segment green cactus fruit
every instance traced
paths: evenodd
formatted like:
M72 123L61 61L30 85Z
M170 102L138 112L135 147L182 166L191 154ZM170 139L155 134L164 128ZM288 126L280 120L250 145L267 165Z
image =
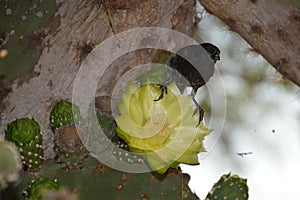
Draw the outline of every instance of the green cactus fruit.
M249 196L248 193L247 179L242 178L237 175L233 175L230 173L222 176L218 182L214 184L214 185L211 191L207 195L205 200L225 199L230 200L247 200Z
M101 114L97 112L97 114L96 114L98 122L107 138L111 139L112 141L117 135L115 131L116 125L114 118L109 115L105 114Z
M22 168L22 164L20 155L14 144L4 141L0 141L0 190L6 188L9 183L16 181L19 177L19 173Z
M26 200L43 200L46 195L47 197L47 194L52 192L54 191L58 191L60 187L56 180L53 181L49 179L44 179L42 178L38 180L33 182L24 193L25 197Z
M56 133L55 140L55 144L56 160L62 169L68 170L77 169L81 169L83 166L84 161L87 156L88 156L88 152L82 143L81 139L80 139L78 131L82 132L79 127L77 127L74 125L67 125L69 126L64 126L59 129Z
M56 130L65 125L73 124L77 122L78 122L80 112L78 106L74 105L73 104L67 101L63 100L58 103L55 106L52 110L50 114L50 116L51 126L52 126L54 130Z
M90 150L95 153L101 153L107 149L111 142L116 135L115 131L116 125L114 122L113 118L105 114L95 113L91 112L92 114L88 116L87 121L85 128L85 132L87 133L87 142L89 150Z
M143 156L129 152L128 145L120 138L118 136L115 131L116 127L116 124L113 117L107 114L104 114L97 112L96 115L90 116L89 121L88 119L89 125L88 124L89 129L88 132L90 137L89 140L92 149L96 152L100 153L106 149L109 144L114 144L113 150L113 154L119 161L123 161L129 163L137 163L146 162ZM101 130L102 130L104 134L100 134Z
M118 160L123 161L129 163L140 163L145 161L143 156L129 152L129 150L128 146L125 142L125 141L118 137L118 136L115 131L116 127L116 124L113 117L109 115L97 113L97 118L102 130L106 136L114 145L113 150L113 154Z
M130 152L127 144L121 139L115 144L115 145L113 149L113 154L119 161L123 161L129 163L142 163L146 162L145 158L141 155L136 153Z
M14 143L17 147L21 155L21 158L25 169L30 169L32 170L40 168L43 163L43 157L42 140L42 136L39 124L33 119L25 118L21 118L14 121L8 124L5 132L5 136L6 140Z

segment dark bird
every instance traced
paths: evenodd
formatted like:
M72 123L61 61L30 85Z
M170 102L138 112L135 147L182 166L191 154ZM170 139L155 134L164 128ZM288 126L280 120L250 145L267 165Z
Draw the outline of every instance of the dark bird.
M168 66L169 66L175 69L185 77L189 82L193 88L193 89L196 94L197 89L206 84L214 72L214 66L217 61L220 60L220 51L215 45L208 43L203 43L199 45L190 45L183 48L177 51L176 54L171 55L168 61Z
M203 43L199 45L191 45L184 47L176 52L176 53L171 55L168 60L168 66L176 70L186 78L189 82L193 88L194 93L196 94L198 88L199 88L207 83L214 72L214 68L215 64L220 58L220 52L219 48L212 44L208 43ZM194 103L196 104L197 108L194 113L195 114L198 110L200 114L198 126L203 119L204 115L204 111L203 110L195 99L193 98ZM161 95L154 101L157 101L163 98L164 93L168 94L167 93L167 88L162 85L158 85L161 87L162 91Z

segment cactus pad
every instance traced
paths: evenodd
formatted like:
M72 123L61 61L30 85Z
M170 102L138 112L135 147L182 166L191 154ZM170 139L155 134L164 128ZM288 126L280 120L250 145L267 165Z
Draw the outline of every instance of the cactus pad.
M78 199L82 200L101 199L122 199L126 200L139 199L165 199L180 200L185 199L194 200L198 199L191 191L188 186L188 175L184 174L177 170L170 171L166 176L160 179L156 177L151 173L130 173L117 171L99 162L99 161L88 156L84 166L84 170L64 172L64 170L58 169L53 166L46 169L43 168L42 175L51 178L50 175L55 171L55 175L58 179L59 184L69 191L77 191Z
M230 173L222 176L218 182L214 184L214 185L211 191L207 195L205 200L226 199L231 200L247 200L249 196L248 191L247 180L240 177L236 175L233 175Z
M44 178L35 182L31 182L35 177L36 175L32 173L23 173L18 183L8 187L6 191L4 191L4 199L22 199L22 191L27 191L23 195L27 194L27 200L34 200L39 199L42 195L44 188L52 191L46 194L49 198L53 196L65 197L65 195L56 194L56 192L65 191L70 191L71 195L75 195L79 200L104 199L122 199L126 200L139 199L164 199L181 200L185 199L194 200L200 199L192 192L188 186L189 176L183 173L179 170L170 170L163 176L157 177L152 173L134 173L122 172L106 166L95 159L88 156L86 159L82 170L77 170L67 171L59 167L56 162L49 161L39 172L39 176ZM56 178L58 181L59 185L54 181ZM71 198L67 198L66 199L71 200Z
M15 143L21 155L21 158L25 168L34 169L40 168L43 162L42 136L39 124L33 119L25 118L21 118L14 121L8 124L7 129L5 133L5 138L9 141Z
M1 50L7 50L8 54L4 59L0 59L0 76L4 76L5 80L16 78L19 74L25 73L33 69L34 66L38 59L42 49L48 45L49 45L47 41L43 41L46 36L50 33L51 28L54 29L54 27L46 27L49 23L54 21L52 17L55 13L57 8L55 0L43 1L19 0L17 1L0 1L0 32Z
M22 168L22 165L20 155L14 144L0 140L0 186L0 190L5 188L10 183L16 181L19 177L19 173Z
M63 100L56 104L54 108L52 110L50 114L50 116L51 126L52 126L54 130L56 130L65 125L73 124L77 122L78 121L80 112L78 107L67 101L65 101Z

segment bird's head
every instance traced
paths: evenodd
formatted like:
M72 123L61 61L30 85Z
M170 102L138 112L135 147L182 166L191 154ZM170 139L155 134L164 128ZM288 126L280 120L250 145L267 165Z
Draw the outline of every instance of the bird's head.
M220 52L219 48L214 45L210 43L204 43L200 44L209 54L211 58L214 62L215 64L219 59L220 61Z

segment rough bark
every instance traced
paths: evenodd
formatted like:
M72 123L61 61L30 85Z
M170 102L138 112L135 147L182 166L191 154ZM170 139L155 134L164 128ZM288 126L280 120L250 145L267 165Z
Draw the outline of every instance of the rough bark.
M225 0L221 1L217 0L199 0L201 4L205 7L207 11L218 17L230 27L230 29L238 33L252 46L254 50L258 52L278 71L286 78L292 81L300 87L300 42L299 38L300 32L300 11L295 7L289 4L282 4L274 0Z
M91 49L113 34L103 3L98 0L81 0L63 1L57 0L58 10L54 17L54 21L51 33L45 37L43 41L48 41L41 53L38 61L34 68L33 72L28 76L16 79L7 89L0 91L2 95L1 102L0 134L3 134L6 124L17 118L28 117L33 117L40 123L43 134L47 157L51 157L53 133L50 127L49 120L49 114L54 104L61 99L71 100L74 79L79 69L81 62ZM151 26L155 27L158 26L177 30L191 36L198 25L192 19L196 17L195 4L195 0L171 0L157 1L132 0L128 1L108 0L106 2L116 28L116 33L137 27ZM110 95L111 89L119 78L131 67L141 63L141 59L150 61L155 56L155 52L138 52L127 55L123 60L113 63L105 77L105 84L100 88L102 94Z

